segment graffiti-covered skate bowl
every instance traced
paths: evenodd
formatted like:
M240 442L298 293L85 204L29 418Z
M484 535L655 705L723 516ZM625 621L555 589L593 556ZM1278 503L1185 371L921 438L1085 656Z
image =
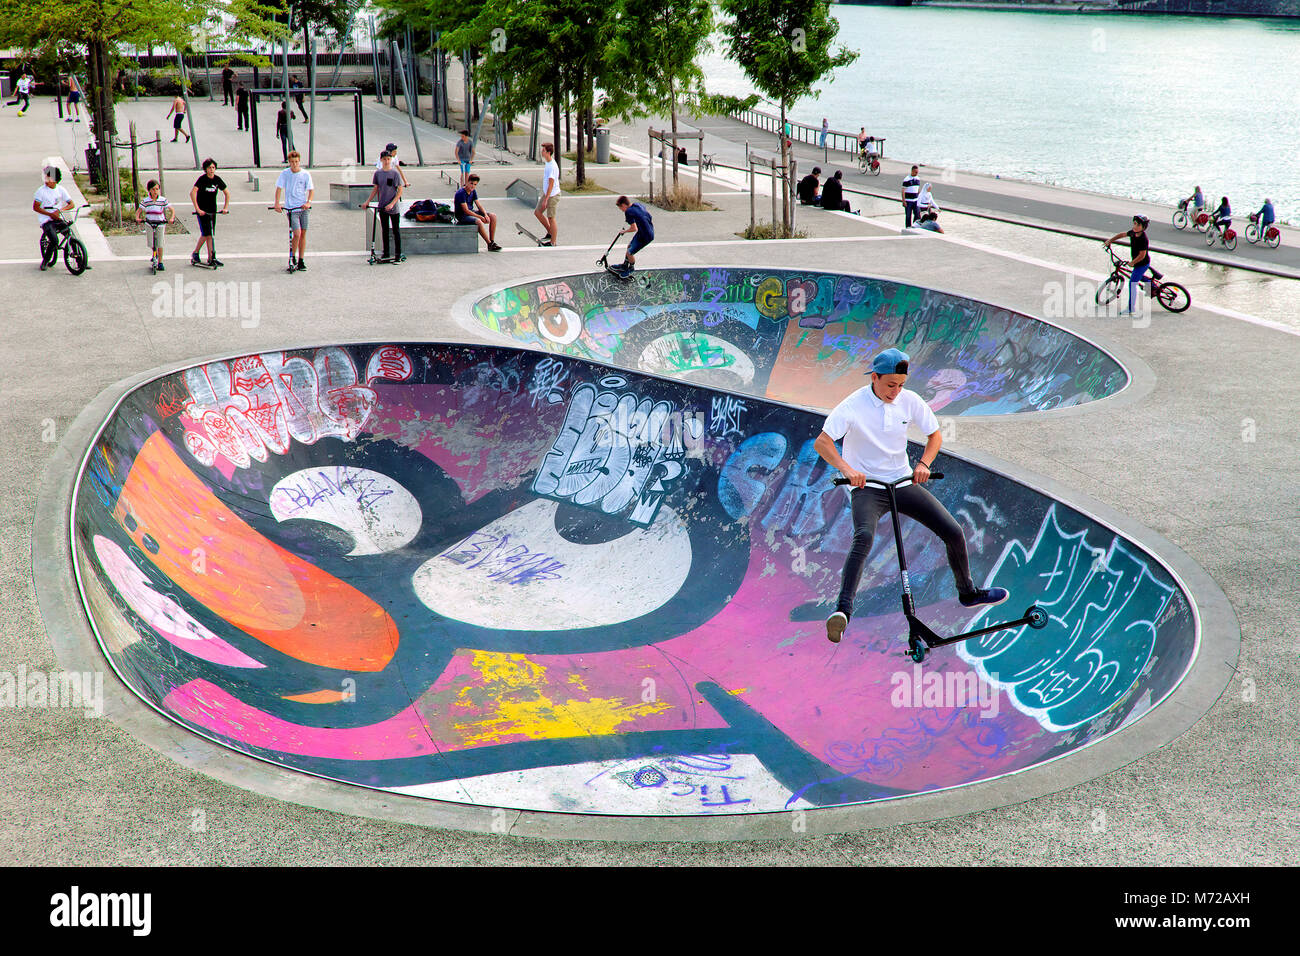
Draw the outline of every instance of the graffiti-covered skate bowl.
M427 343L327 347L209 362L156 379L125 394L90 446L76 481L71 530L77 584L102 649L123 681L152 708L195 733L252 757L333 781L456 804L575 814L700 817L854 805L925 794L1027 771L1102 740L1159 705L1189 670L1198 648L1198 614L1176 576L1132 539L1054 499L975 464L945 455L936 492L966 529L976 579L1011 590L1016 611L1034 601L1051 615L1044 631L1012 630L933 654L922 669L907 662L890 533L883 524L848 635L838 648L826 643L823 623L851 537L847 500L811 450L822 416L754 398L740 405L709 389L536 351ZM920 614L939 631L955 631L983 619L956 603L941 546L907 522L905 537Z
M469 329L499 335L509 343L782 402L829 409L861 385L871 355L894 345L909 352L914 373L908 383L942 416L997 415L1074 407L1116 394L1130 383L1126 369L1100 346L1038 318L951 293L877 277L767 268L683 268L645 270L626 283L603 272L543 279L472 295L457 304L457 319Z

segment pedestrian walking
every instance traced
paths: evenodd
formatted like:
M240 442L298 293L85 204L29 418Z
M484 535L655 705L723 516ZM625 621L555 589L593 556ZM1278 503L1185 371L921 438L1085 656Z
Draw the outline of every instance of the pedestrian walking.
M556 216L560 194L559 167L554 157L554 144L548 142L541 145L544 164L542 182L541 197L535 211L535 216L547 231L548 236L538 243L543 246L555 246L558 236L558 228Z
M168 119L174 116L173 124L174 132L172 143L177 142L178 135L184 135L188 144L191 135L183 128L186 112L186 104L183 95L177 95L173 101L172 106L167 115Z

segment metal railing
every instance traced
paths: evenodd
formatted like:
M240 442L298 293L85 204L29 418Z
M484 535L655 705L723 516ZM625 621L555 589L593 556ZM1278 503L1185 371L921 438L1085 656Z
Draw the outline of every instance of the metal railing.
M731 116L740 121L775 135L781 131L781 121L779 117L753 108L732 111ZM844 152L856 157L858 150L857 134L829 128L826 137L825 148L831 151ZM790 129L789 137L794 141L809 144L823 149L821 140L822 130L820 126L813 126L787 119ZM876 140L880 145L877 150L883 159L883 139L877 136Z

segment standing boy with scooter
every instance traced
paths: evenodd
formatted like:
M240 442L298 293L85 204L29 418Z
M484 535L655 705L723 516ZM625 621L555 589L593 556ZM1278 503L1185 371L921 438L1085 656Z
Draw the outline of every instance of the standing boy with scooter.
M209 157L202 164L203 173L196 181L191 190L190 197L198 218L200 230L200 238L191 254L191 265L198 266L203 265L200 259L200 250L207 246L207 267L215 268L224 265L216 258L214 237L217 208L217 192L222 193L224 200L220 213L227 213L230 200L229 190L224 182L216 173L217 164Z
M893 482L911 475L912 483L896 491L898 512L922 524L943 540L962 606L998 605L1009 598L1004 588L976 589L970 570L966 543L961 527L936 498L922 486L930 479L930 469L942 443L938 420L920 395L903 387L909 372L909 355L893 347L877 354L872 363L871 384L855 391L832 410L813 447L826 462L841 471L852 487L851 504L854 529L853 542L844 566L836 609L826 621L827 638L838 644L850 620L863 568L871 551L875 526L891 507L887 491L865 485L865 481ZM915 467L907 462L907 424L915 423L928 440ZM843 454L835 445L843 439Z

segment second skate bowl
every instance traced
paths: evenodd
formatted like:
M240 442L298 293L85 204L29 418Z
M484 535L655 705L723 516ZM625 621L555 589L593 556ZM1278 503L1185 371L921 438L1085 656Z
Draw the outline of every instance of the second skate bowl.
M882 523L845 642L830 646L823 625L852 535L845 493L812 449L822 415L561 356L490 346L396 343L334 346L234 357L178 370L126 392L91 444L75 486L71 550L86 610L106 656L124 682L159 715L240 754L329 781L451 804L571 815L697 817L868 805L1033 772L1155 714L1198 659L1199 615L1179 577L1135 539L1049 495L958 457L941 456L945 479L932 487L966 531L976 580L1011 590L1013 617L1034 601L1050 615L1046 629L1013 628L934 653L923 666L908 662L891 531ZM991 619L958 605L941 545L908 521L904 535L919 612L936 631L955 632Z
M894 345L911 355L913 373L908 384L941 416L1012 414L1078 406L1118 393L1130 380L1123 366L1098 345L1041 319L958 295L879 277L770 268L720 267L645 270L626 282L603 272L540 279L471 295L457 305L458 320L470 329L495 333L506 342L792 404L829 409L860 386L872 355Z

